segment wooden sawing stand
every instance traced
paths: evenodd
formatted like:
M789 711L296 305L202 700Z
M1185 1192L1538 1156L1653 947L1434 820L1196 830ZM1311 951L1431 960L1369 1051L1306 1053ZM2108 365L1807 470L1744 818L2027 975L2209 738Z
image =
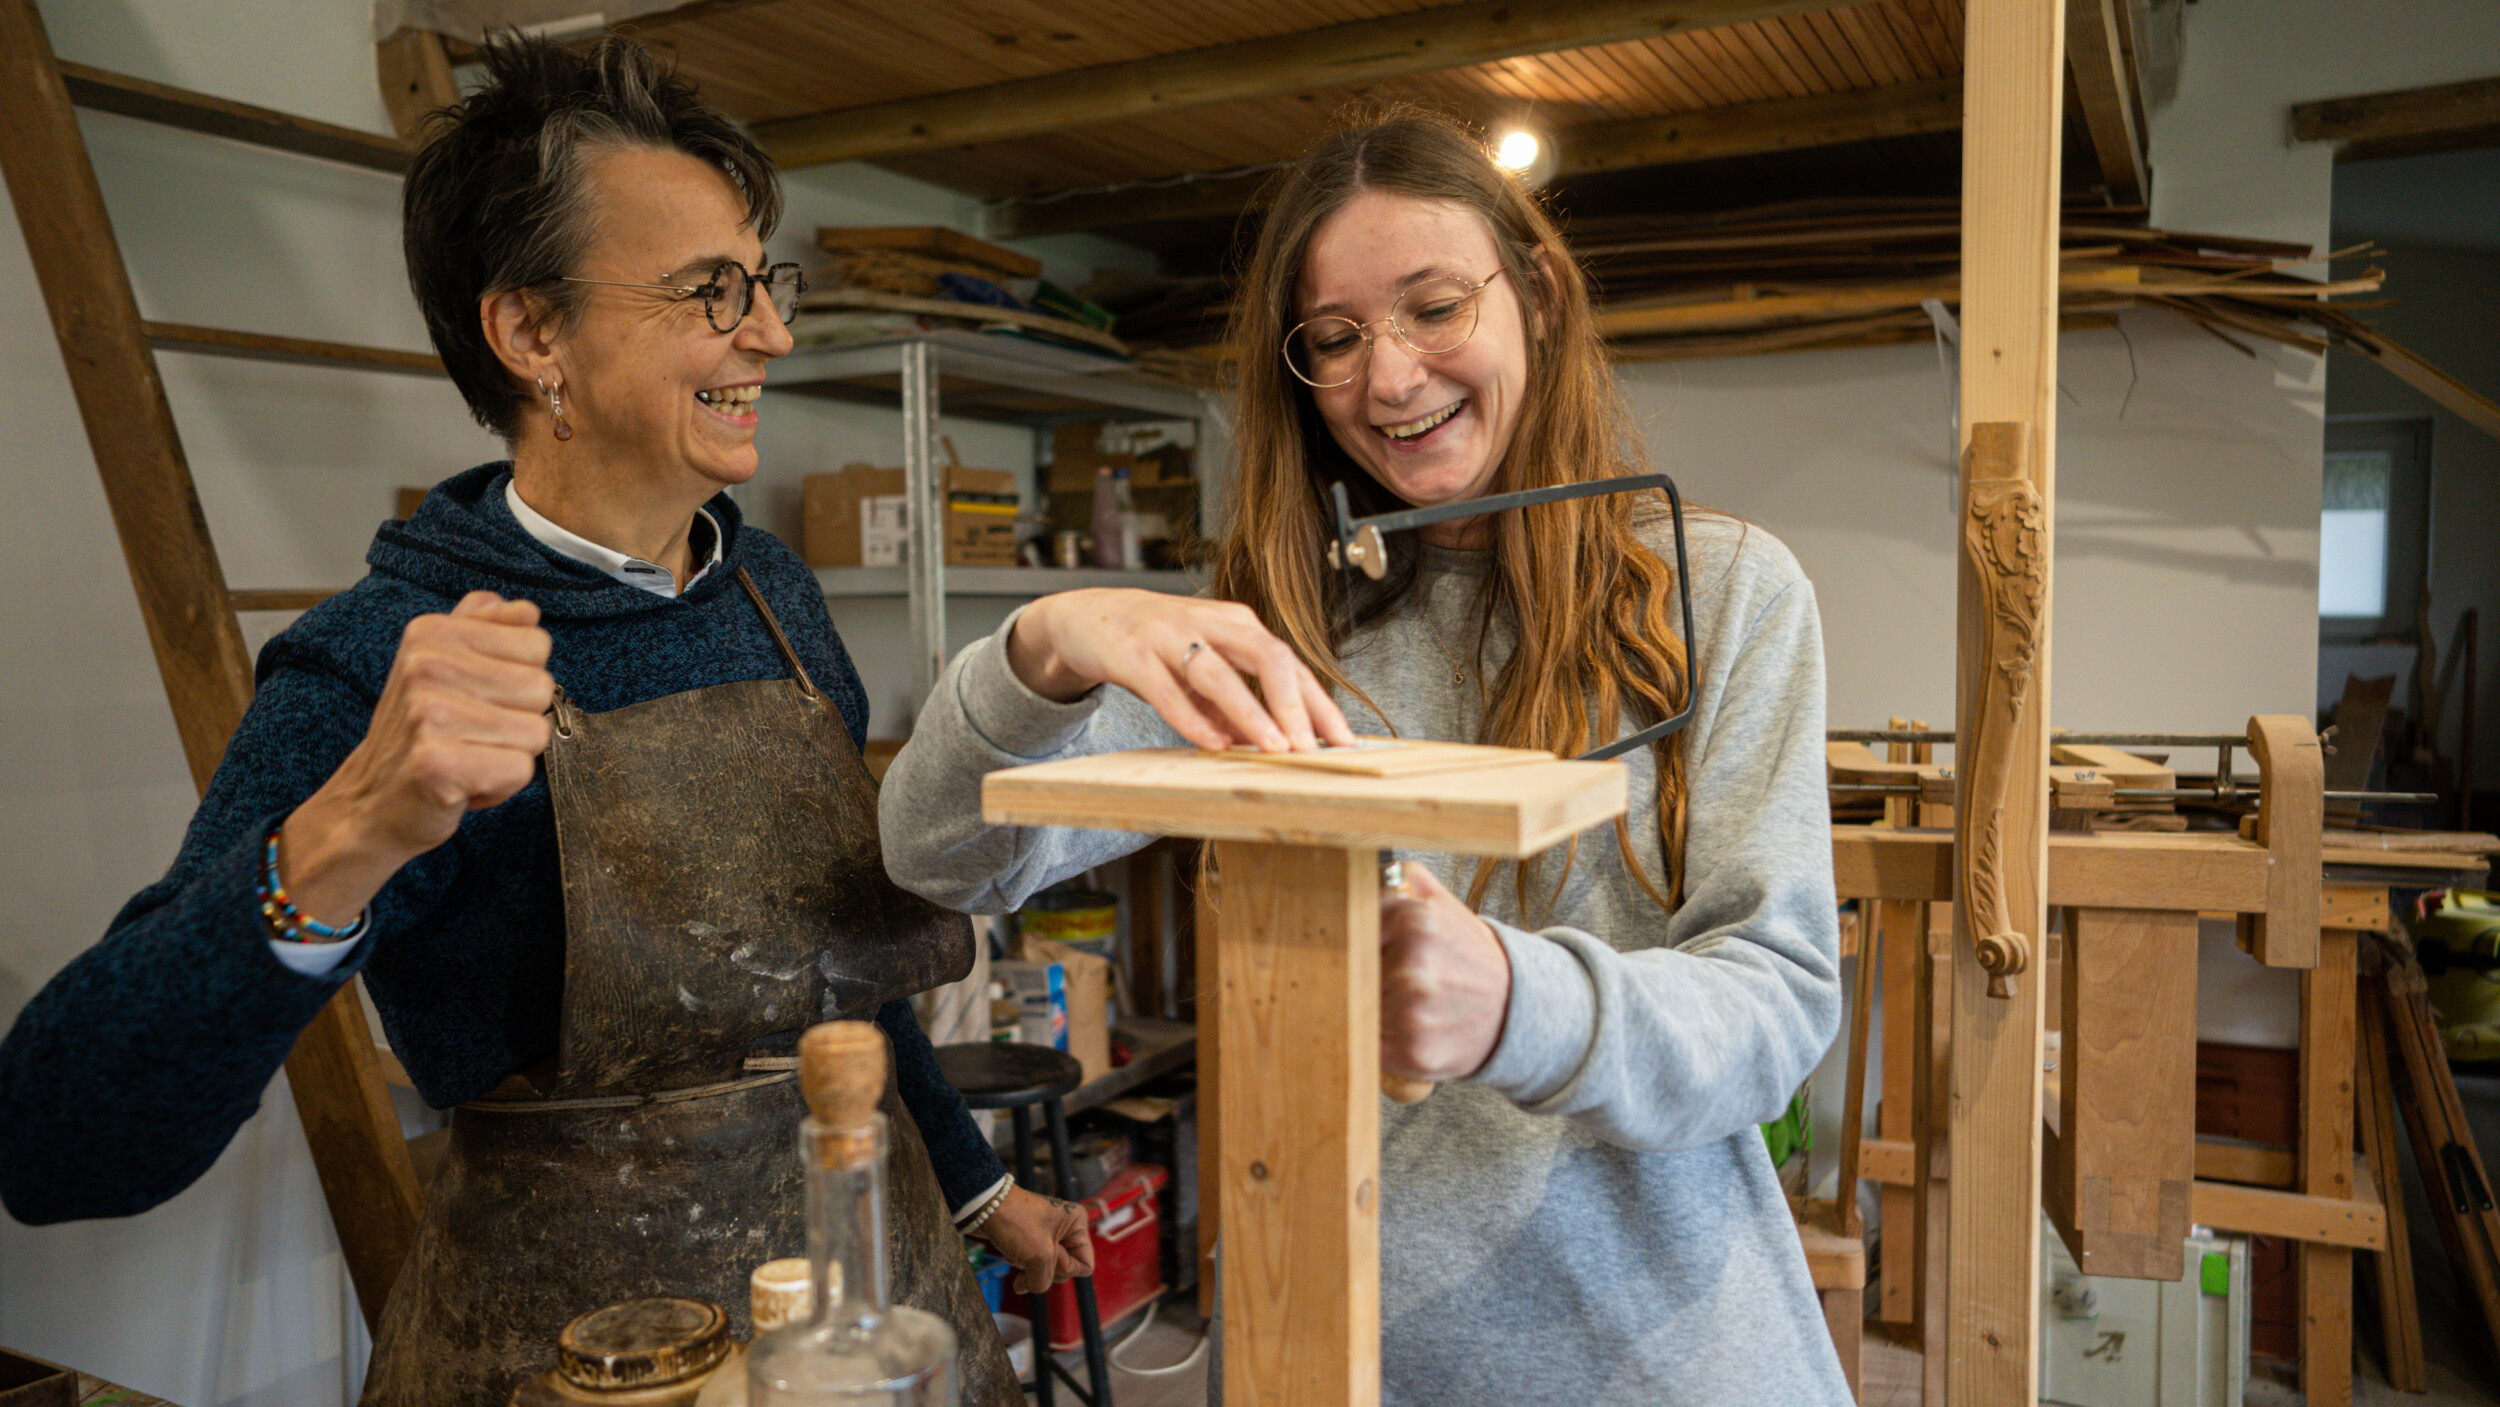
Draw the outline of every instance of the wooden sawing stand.
M1383 776L1321 769L1365 754L1304 754L1304 765L1180 750L1152 750L1062 761L991 773L982 789L986 822L1133 831L1213 840L1222 898L1214 906L1218 998L1200 1003L1201 1059L1216 1063L1226 1400L1238 1407L1368 1407L1379 1402L1379 1177L1378 946L1381 851L1394 849L1525 858L1624 812L1627 800L1621 766L1438 744L1414 749L1444 769Z

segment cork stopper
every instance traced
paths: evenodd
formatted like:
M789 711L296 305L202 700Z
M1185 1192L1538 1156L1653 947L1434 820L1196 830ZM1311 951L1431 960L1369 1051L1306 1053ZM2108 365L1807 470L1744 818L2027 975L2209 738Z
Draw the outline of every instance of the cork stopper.
M766 1262L752 1270L750 1281L751 1311L755 1331L760 1332L806 1318L811 1308L811 1272L809 1260L799 1257L786 1257Z
M883 1033L870 1022L838 1021L818 1024L805 1031L798 1044L802 1093L814 1118L829 1129L848 1129L866 1123L881 1101L886 1081L888 1057Z
M726 1315L714 1303L690 1298L655 1297L609 1305L580 1316L566 1325L558 1337L558 1374L576 1388L604 1391L659 1386L691 1379L717 1366L730 1350Z

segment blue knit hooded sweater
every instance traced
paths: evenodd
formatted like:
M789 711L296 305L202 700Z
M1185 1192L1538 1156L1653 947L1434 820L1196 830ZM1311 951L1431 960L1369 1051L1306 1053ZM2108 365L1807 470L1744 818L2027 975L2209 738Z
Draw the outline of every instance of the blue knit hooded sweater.
M408 523L383 525L368 553L369 576L307 613L259 654L255 694L167 875L131 899L100 942L52 978L0 1042L0 1203L27 1224L135 1214L171 1198L206 1171L249 1117L301 1031L347 980L362 970L392 1046L428 1104L448 1109L555 1053L565 948L558 851L544 770L511 800L465 817L452 840L404 866L371 903L372 930L333 973L307 978L277 962L256 907L264 837L334 772L364 735L407 623L481 589L536 602L554 642L549 668L572 701L593 714L710 685L789 676L789 667L733 573L744 567L858 743L865 736L867 702L811 572L771 534L748 528L726 495L705 505L722 532L722 564L675 600L634 588L542 546L512 517L504 499L508 463L477 467L437 485ZM895 1001L877 1014L893 1043L902 1095L928 1146L949 1206L962 1206L1005 1173L943 1077L907 1003Z

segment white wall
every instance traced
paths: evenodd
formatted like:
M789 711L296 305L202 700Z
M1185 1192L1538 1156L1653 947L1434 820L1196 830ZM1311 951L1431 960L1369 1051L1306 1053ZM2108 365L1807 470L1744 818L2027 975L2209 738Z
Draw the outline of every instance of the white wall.
M93 942L126 897L163 873L195 800L47 315L13 217L0 235L0 479L17 527L7 558L12 605L0 622L0 877L0 1028L62 966ZM223 1158L189 1191L141 1218L32 1229L0 1216L0 1343L78 1366L194 1407L351 1401L362 1372L365 1338L282 1075ZM399 257L397 179L84 112L80 117L144 312L154 318L403 348L426 346ZM166 355L160 363L228 578L238 586L341 586L362 573L362 552L400 485L424 484L500 454L443 381ZM300 0L46 0L41 10L62 58L369 130L385 131L365 6ZM786 396L766 399L765 468L743 499L766 528L793 531L797 477L856 458L899 463L899 431L891 414ZM973 223L959 197L855 165L795 176L776 256L810 262L817 223ZM896 733L908 707L901 603L843 602L839 622L863 657L878 732ZM1102 262L1142 263L1145 256L1099 240L1073 236L1023 245L1072 286ZM1011 469L1031 463L1025 433L949 422L966 458ZM995 626L998 614L957 607L957 635ZM255 648L288 618L256 615L245 626Z

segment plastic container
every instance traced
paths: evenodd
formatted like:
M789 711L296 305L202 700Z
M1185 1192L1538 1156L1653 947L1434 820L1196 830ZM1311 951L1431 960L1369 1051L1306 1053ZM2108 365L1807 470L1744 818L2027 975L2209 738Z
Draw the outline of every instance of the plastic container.
M1164 1290L1160 1261L1160 1217L1155 1196L1168 1180L1165 1168L1133 1162L1111 1177L1100 1194L1083 1202L1089 1221L1095 1261L1094 1282L1100 1323L1107 1326L1150 1301ZM1083 1343L1074 1282L1057 1285L1048 1293L1052 1351L1067 1351ZM1010 1307L1032 1317L1028 1296L1013 1296Z

